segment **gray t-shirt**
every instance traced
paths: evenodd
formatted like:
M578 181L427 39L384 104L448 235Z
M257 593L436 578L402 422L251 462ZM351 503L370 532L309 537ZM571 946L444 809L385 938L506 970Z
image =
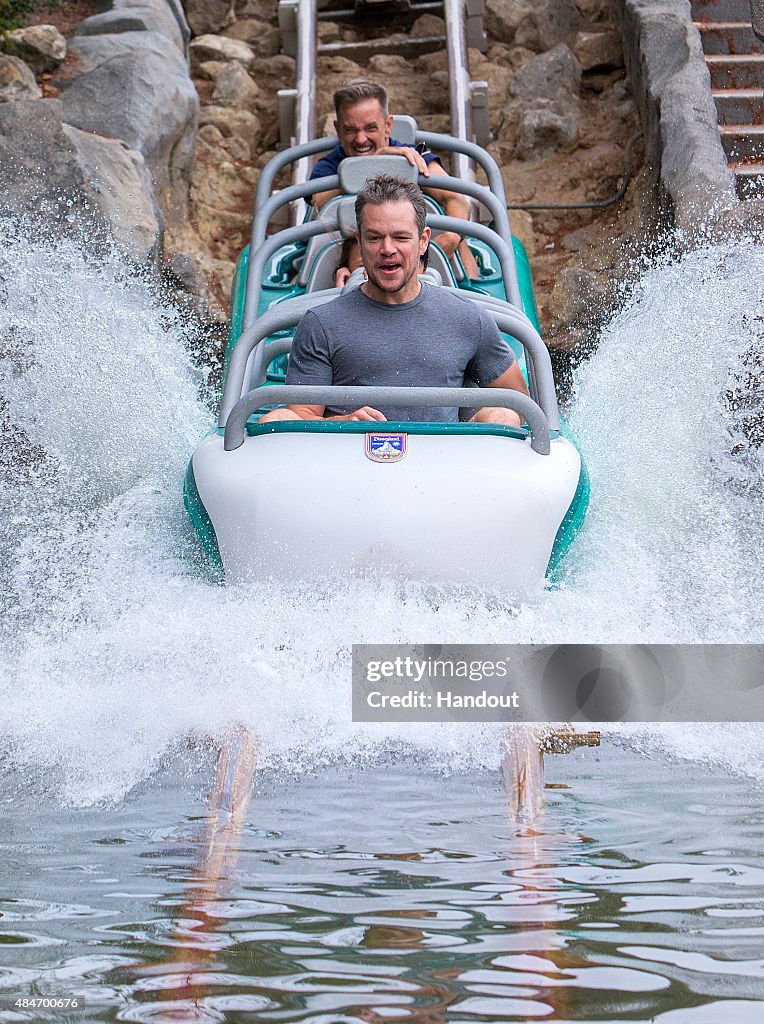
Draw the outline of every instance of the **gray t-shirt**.
M514 353L501 337L494 321L480 306L446 288L423 284L416 299L401 305L386 305L370 298L358 288L306 313L298 326L290 354L286 384L463 387L466 376L483 387L496 379L514 363ZM402 406L379 409L389 421L458 422L458 408L427 408ZM347 414L359 406L326 407L325 415Z

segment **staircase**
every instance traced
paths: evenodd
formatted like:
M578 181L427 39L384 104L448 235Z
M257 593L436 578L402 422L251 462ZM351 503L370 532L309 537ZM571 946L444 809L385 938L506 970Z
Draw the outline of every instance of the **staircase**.
M711 79L712 93L717 109L721 141L731 170L735 175L740 198L764 197L764 44L757 39L752 30L749 0L691 0L692 18L700 34Z

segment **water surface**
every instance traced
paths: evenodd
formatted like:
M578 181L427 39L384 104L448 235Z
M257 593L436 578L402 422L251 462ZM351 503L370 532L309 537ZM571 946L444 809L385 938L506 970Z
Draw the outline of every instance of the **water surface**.
M549 759L546 811L533 830L517 828L507 817L494 773L443 776L410 759L353 771L326 770L299 781L260 775L237 848L218 881L201 871L210 820L203 790L210 766L186 751L184 772L171 765L114 809L62 809L51 802L11 797L1 854L12 888L0 904L2 1019L56 1019L56 1013L10 1015L8 1003L21 991L78 999L73 1019L153 1021L527 1021L759 1021L764 997L764 857L759 785L709 767L644 756L615 736L600 749Z
M187 458L213 420L182 317L114 256L98 259L71 243L41 244L16 225L4 224L0 259L0 409L7 421L0 453L0 796L3 808L0 921L0 1020L61 1019L63 1010L14 1007L16 997L78 997L77 1019L387 1021L577 1020L717 1024L761 1019L762 905L760 806L764 735L760 726L611 728L602 748L552 761L547 811L533 834L519 834L506 818L497 782L498 732L478 726L359 726L350 721L351 643L764 642L764 463L761 444L764 248L748 243L706 248L648 269L577 378L570 417L593 477L591 512L557 589L539 591L517 608L501 594L438 589L400 579L313 580L290 589L268 580L247 589L224 586L205 565L179 503ZM260 774L241 834L212 872L201 873L216 750L237 721L261 737Z

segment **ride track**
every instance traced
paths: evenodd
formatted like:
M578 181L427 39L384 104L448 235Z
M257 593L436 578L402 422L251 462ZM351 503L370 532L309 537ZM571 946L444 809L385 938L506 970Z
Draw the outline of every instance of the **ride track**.
M305 219L305 199L322 190L357 191L373 171L365 164L383 159L402 174L413 169L402 157L368 158L346 162L339 175L308 182L313 159L336 145L336 138L315 139L315 81L318 19L322 16L368 24L369 14L389 5L359 2L354 10L317 11L315 0L281 0L278 13L286 51L296 57L296 86L279 94L280 122L292 145L269 162L259 177L249 250L240 257L233 289L229 355L216 435L224 434L225 452L235 452L251 434L250 417L265 405L282 401L283 385L269 385L268 369L274 358L288 352L292 340L283 337L285 329L293 328L308 307L335 297L337 289L305 295L279 294L276 306L265 285L286 245L302 245L344 226L342 209L334 218ZM452 136L419 131L412 118L396 118L394 134L402 139L451 153L454 175L439 179L438 185L465 195L487 208L491 227L470 221L468 235L498 260L499 289L466 292L485 307L516 347L519 359L525 356L533 401L515 393L491 393L491 402L517 408L528 422L530 446L544 457L550 450L550 437L560 439L560 424L548 354L540 336L528 265L521 245L511 236L501 171L478 143L487 139L487 83L470 81L467 59L467 40L477 47L485 43L480 0L444 0L445 30L448 55ZM251 792L259 740L242 724L221 747L217 780L210 795L212 812L200 872L207 895L235 865L235 849ZM531 823L543 805L543 755L599 744L599 733L576 733L572 728L509 726L502 741L502 774L510 816ZM203 541L208 533L191 464L186 484L186 504ZM343 395L346 400L381 402L395 389L375 388ZM429 389L406 389L408 403L436 404L445 398ZM288 207L294 227L268 237L269 222ZM433 213L427 219L434 229L464 231L465 223ZM274 192L275 178L292 164L292 186ZM465 390L458 395L464 405L480 406L486 401ZM405 4L410 12L441 9L441 4ZM475 184L475 164L485 173L488 189ZM385 40L365 44L385 52ZM320 399L338 401L329 387ZM207 539L206 548L214 554L218 542ZM583 509L576 508L576 527ZM415 47L429 46L420 39Z

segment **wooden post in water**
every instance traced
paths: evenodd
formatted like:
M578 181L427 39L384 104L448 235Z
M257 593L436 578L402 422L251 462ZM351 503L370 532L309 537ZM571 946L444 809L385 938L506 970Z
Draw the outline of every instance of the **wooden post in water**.
M543 806L544 774L544 753L567 753L581 746L598 746L600 742L600 731L576 732L570 724L559 727L512 723L508 726L501 745L501 773L506 795L508 811L515 820L521 822L532 822L540 813Z

